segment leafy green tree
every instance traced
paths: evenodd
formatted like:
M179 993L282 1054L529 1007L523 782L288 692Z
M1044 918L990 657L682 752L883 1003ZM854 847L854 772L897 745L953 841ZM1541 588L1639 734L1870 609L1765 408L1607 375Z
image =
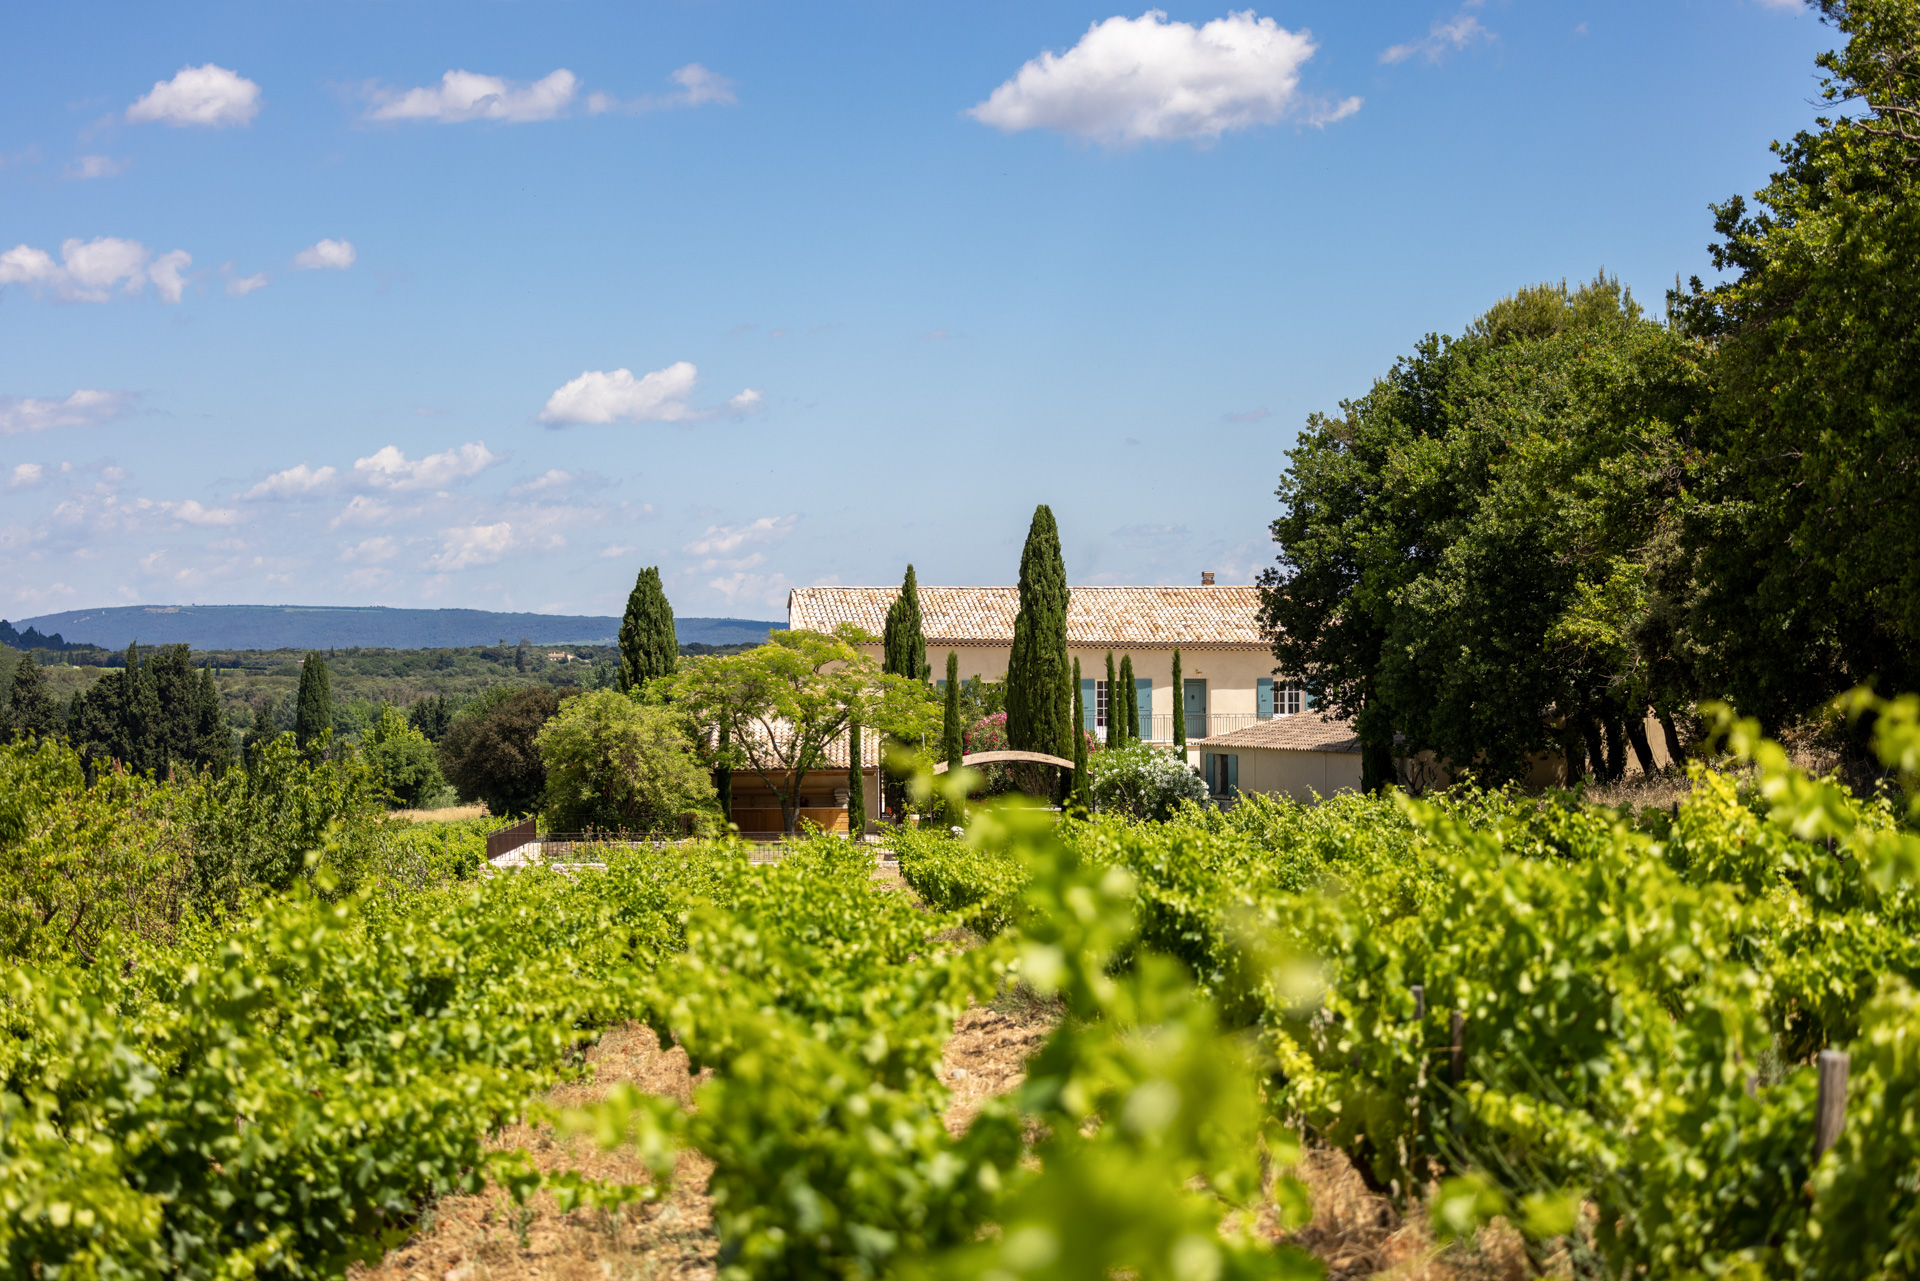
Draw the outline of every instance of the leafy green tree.
M847 738L849 763L847 780L849 819L849 840L860 843L865 837L867 822L865 804L861 733L860 721L857 716L850 719Z
M674 715L664 706L639 702L613 691L597 690L571 698L540 729L535 739L546 776L543 811L552 830L645 832L678 822L682 815L711 809L715 793L706 772L696 761Z
M496 818L533 813L546 789L546 774L537 746L538 731L560 708L560 694L547 687L517 689L477 714L458 717L439 746L443 772L462 800L483 802Z
M1108 695L1107 706L1106 744L1107 750L1117 750L1125 745L1125 716L1120 699L1117 675L1112 650L1107 650L1106 655L1106 686Z
M914 566L908 564L899 594L889 607L883 631L883 672L923 681L930 673Z
M1173 651L1171 680L1172 694L1172 736L1176 751L1184 752L1187 741L1184 706L1184 685L1180 650L1177 646Z
M855 645L871 639L853 629L837 636L807 631L772 631L767 643L742 653L691 658L673 677L661 680L656 693L696 726L717 726L723 731L727 766L753 771L780 800L786 834L796 834L801 790L808 775L822 769L829 745L843 738L852 719L903 741L921 741L937 726L938 706L922 680L887 673Z
M1714 398L1703 443L1709 451L1686 535L1701 589L1688 619L1702 643L1705 686L1776 728L1856 684L1877 679L1886 690L1920 689L1920 504L1913 500L1912 478L1920 466L1920 194L1920 14L1912 0L1816 0L1824 20L1847 36L1845 48L1820 55L1823 101L1841 109L1773 150L1783 164L1750 207L1738 196L1716 207L1713 263L1725 281L1708 289L1696 278L1677 303L1684 326L1711 342Z
M438 744L449 728L453 718L451 703L445 694L420 699L414 702L409 710L408 719L410 726L418 731L431 742Z
M58 734L61 721L59 704L42 676L31 653L20 655L13 672L10 708L5 727L10 735L23 735L36 739L45 739Z
M383 789L402 807L419 808L446 786L433 745L419 730L413 728L399 710L391 705L384 705L370 731L363 741L361 755Z
M621 693L644 689L653 680L672 674L678 661L678 648L673 612L664 591L658 567L647 567L640 572L629 598L618 636L621 659L619 686Z
M1037 506L1023 551L1018 586L1019 602L1007 674L1007 735L1012 748L1061 755L1071 752L1068 721L1071 709L1066 627L1069 592L1056 522L1048 506Z
M322 733L333 728L333 706L326 662L317 652L310 652L303 663L296 703L294 732L297 744L304 751L312 751Z
M534 669L536 662L529 639L523 636L518 641L515 654L515 667L518 672L525 673Z
M1118 677L1119 685L1117 692L1123 701L1125 733L1128 742L1140 741L1140 719L1136 684L1130 654L1122 656Z

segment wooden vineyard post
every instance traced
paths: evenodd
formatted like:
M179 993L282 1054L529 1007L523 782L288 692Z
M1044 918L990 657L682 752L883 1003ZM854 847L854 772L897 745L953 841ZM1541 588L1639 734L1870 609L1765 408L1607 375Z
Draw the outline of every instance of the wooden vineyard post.
M1424 1022L1426 1014L1426 999L1424 985L1410 985L1410 991L1414 999L1415 1007L1415 1016L1416 1022Z
M1814 1155L1816 1162L1838 1139L1844 1126L1850 1061L1848 1053L1826 1049L1818 1055L1818 1085Z
M1465 1015L1459 1011L1453 1011L1451 1015L1450 1068L1450 1082L1456 1086L1461 1083L1464 1077L1464 1031Z

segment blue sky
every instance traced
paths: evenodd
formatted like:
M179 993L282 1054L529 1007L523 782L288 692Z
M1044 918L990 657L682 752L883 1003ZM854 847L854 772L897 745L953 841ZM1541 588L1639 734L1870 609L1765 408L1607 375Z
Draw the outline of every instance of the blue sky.
M1077 583L1248 582L1268 560L1276 478L1304 417L1358 393L1428 331L1453 332L1515 286L1612 270L1654 305L1676 276L1707 272L1708 204L1765 182L1769 143L1809 124L1817 53L1835 36L1791 0L1499 0L1143 9L1069 3L685 3L17 6L0 56L0 615L123 603L335 603L617 612L640 565L660 564L678 613L780 618L792 584L895 582L910 559L925 583L1010 582L1033 505L1051 503Z

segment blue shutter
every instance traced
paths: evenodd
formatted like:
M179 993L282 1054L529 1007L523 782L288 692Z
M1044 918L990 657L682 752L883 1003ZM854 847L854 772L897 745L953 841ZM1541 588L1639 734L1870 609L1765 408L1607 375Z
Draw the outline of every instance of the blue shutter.
M1087 732L1094 733L1098 730L1097 719L1097 695L1095 678L1083 678L1081 684L1084 720L1084 727Z
M1270 719L1275 715L1274 696L1274 681L1269 677L1257 679L1257 695L1256 714L1258 719Z
M1136 685L1140 722L1140 736L1143 741L1153 741L1152 715L1153 707L1152 701L1153 683L1151 678L1136 678Z
M1231 754L1226 757L1227 765L1227 784L1226 791L1230 796L1238 791L1238 754Z
M1314 698L1309 687L1303 685L1302 701L1304 709L1313 709L1316 705Z

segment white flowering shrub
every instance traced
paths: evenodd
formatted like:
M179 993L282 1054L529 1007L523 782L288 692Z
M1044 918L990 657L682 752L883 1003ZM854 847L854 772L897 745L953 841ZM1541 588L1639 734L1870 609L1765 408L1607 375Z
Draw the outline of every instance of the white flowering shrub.
M1206 785L1196 770L1177 753L1145 744L1133 744L1121 750L1098 752L1089 758L1090 786L1095 812L1162 821L1170 817L1184 800L1206 803Z

